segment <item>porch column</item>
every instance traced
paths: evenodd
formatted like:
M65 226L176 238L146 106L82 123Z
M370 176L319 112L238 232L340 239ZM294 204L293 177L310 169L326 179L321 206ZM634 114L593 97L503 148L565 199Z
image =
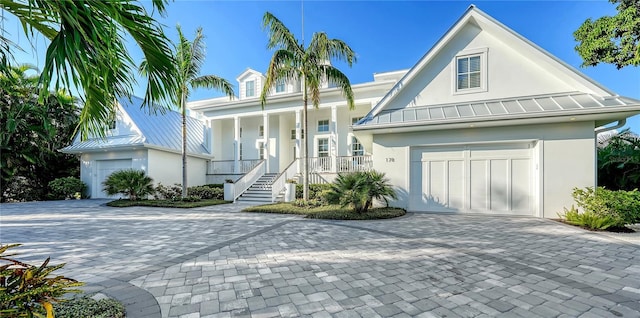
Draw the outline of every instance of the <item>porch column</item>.
M240 118L236 116L235 118L234 116L234 172L237 172L236 173L240 171L240 153L241 141L240 130L241 122Z
M301 126L302 128L301 109L300 111L299 109L295 111L295 138L296 136L295 145L295 156L297 159L301 158L301 145L302 135ZM302 165L301 160L297 160L297 170L302 173Z
M263 137L263 150L265 162L266 172L270 172L269 165L270 156L269 153L269 117L267 113L263 113L263 132L264 130Z
M331 171L336 172L337 170L338 143L337 122L337 106L331 106L331 112L330 135L330 154L332 162L333 162Z

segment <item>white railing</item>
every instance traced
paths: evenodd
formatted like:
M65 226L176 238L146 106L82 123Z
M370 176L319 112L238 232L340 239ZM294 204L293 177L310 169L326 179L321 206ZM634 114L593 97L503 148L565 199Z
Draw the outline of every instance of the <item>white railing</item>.
M298 169L298 165L297 163L299 159L294 159L289 165L272 183L272 202L274 202L279 194L285 189L286 181L294 177L299 173Z
M255 159L251 160L241 160L237 162L237 170L236 167L236 160L227 160L209 161L208 167L207 174L243 174L253 169L256 165L260 163L261 159Z
M234 183L234 201L261 177L266 173L266 165L264 160L259 160L259 163Z
M372 161L371 156L367 155L362 156L349 156L327 157L309 157L309 173L344 173L360 171L367 171L372 169Z
M367 171L372 169L372 160L371 156L362 155L364 156L338 156L336 159L336 172L339 173L350 172L363 171Z

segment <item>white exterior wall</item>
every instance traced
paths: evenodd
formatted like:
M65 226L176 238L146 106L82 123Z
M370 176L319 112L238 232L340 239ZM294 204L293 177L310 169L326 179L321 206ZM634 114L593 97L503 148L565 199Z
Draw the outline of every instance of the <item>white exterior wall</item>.
M102 198L102 186L98 180L97 171L97 161L102 160L132 159L132 169L142 170L149 174L148 168L147 151L146 149L141 149L139 150L115 151L92 153L85 153L81 155L80 179L88 186L87 193L93 198Z
M154 185L160 183L167 185L171 185L175 183L182 184L182 156L181 154L152 149L148 149L148 173L154 180ZM196 157L188 156L187 161L188 181L187 179L188 186L194 186L206 184L206 180L207 164L208 160Z
M571 194L573 187L581 188L595 185L595 151L594 122L573 122L569 123L468 129L402 133L374 134L373 139L373 168L385 173L397 190L399 197L393 204L399 207L408 208L410 185L410 154L412 146L480 143L507 141L537 140L534 156L539 166L533 173L537 175L537 206L541 207L539 216L550 218L557 217L557 213L563 211L563 207L569 207L574 204Z

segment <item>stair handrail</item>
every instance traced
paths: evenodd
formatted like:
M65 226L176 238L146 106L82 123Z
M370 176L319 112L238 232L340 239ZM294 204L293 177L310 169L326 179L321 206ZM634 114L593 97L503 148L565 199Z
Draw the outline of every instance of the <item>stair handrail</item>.
M256 182L256 181L266 173L266 168L265 161L263 158L259 163L250 170L234 183L234 201Z
M292 161L282 173L280 173L272 183L271 189L272 193L272 202L274 202L280 193L285 189L286 181L294 177L298 172L298 166L297 161L300 159L298 158Z

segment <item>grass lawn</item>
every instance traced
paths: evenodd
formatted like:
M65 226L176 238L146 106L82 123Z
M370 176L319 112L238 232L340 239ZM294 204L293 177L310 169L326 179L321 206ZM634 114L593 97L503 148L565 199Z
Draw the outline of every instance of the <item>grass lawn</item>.
M204 200L193 202L176 201L168 200L146 200L132 201L124 199L112 201L107 203L107 206L114 207L121 207L144 206L157 207L180 208L191 208L209 206L221 204L231 203L230 201L218 200L214 199Z
M395 208L375 208L371 209L365 214L358 214L349 208L343 208L338 205L330 205L315 207L299 207L289 203L276 203L251 207L244 209L243 212L275 213L282 214L292 214L303 215L307 218L318 219L355 220L385 219L398 217L406 214L405 209Z

